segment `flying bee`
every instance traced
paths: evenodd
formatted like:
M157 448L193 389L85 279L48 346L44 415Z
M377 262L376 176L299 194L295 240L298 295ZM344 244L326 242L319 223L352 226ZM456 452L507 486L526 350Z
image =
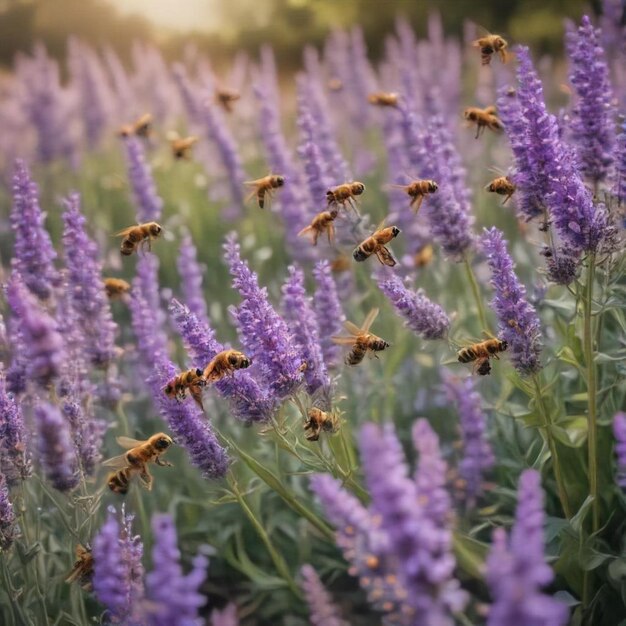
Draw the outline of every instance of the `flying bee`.
M395 225L390 227L379 228L369 237L362 242L353 252L353 258L358 262L363 262L374 253L382 264L391 267L395 266L396 262L391 253L385 245L400 234L401 231Z
M345 362L348 365L358 365L363 359L368 351L375 352L383 351L391 345L388 342L368 331L378 315L380 309L376 308L371 310L365 319L361 328L348 321L344 321L344 327L350 334L350 336L335 336L331 337L333 342L340 345L350 345L353 347L346 357Z
M339 419L335 412L327 412L315 407L310 407L307 412L307 419L304 425L304 431L311 431L306 434L307 441L318 441L321 431L333 434L339 430Z
M506 63L508 58L507 47L507 41L499 35L489 34L476 40L472 43L473 47L479 48L481 55L481 65L489 65L493 54L497 53L499 56L502 63Z
M123 237L121 244L120 251L122 255L127 256L132 255L139 247L147 245L149 252L151 249L151 244L152 240L158 238L162 232L162 228L156 221L132 226L117 233L116 236Z
M316 246L319 236L326 232L329 244L333 244L335 230L333 223L339 213L334 208L333 210L320 212L314 217L310 225L301 230L298 234L298 236L303 236L310 235L313 246Z
M262 210L265 205L265 197L271 198L274 190L283 186L285 182L285 177L280 175L273 175L271 174L255 180L245 182L244 184L255 187L247 199L256 196L258 201L259 206Z
M508 176L501 176L491 181L485 188L489 192L501 195L506 196L502 204L504 205L512 196L516 189L515 186Z
M248 368L251 364L251 360L244 354L238 351L229 349L218 353L210 362L206 367L202 375L205 384L215 383L236 370Z
M136 474L144 488L151 491L153 478L148 469L148 464L152 462L160 466L173 466L168 461L164 461L160 458L173 445L173 440L166 433L157 433L144 442L123 436L116 438L117 443L128 451L123 454L105 461L103 465L114 470L109 476L107 480L108 487L114 492L124 495L128 492L130 481Z
M328 205L328 207L334 206L340 204L344 208L346 203L357 212L355 204L355 197L361 195L365 190L365 185L360 182L357 181L349 183L345 183L334 188L327 190L326 194Z
M184 159L189 160L191 157L191 150L194 144L198 142L198 138L194 136L190 136L185 138L173 138L170 140L170 144L173 156L176 160Z
M121 127L118 133L121 137L125 138L134 135L145 138L148 138L152 133L152 126L153 118L150 113L146 113L131 124L127 124Z
M181 401L185 399L187 390L203 411L202 392L202 387L206 385L203 375L203 370L199 368L191 368L171 379L163 389L163 391L168 397Z
M215 101L227 112L232 112L234 103L241 98L240 93L234 90L229 89L225 88L217 88L215 95Z
M429 264L432 260L434 255L434 250L432 245L427 244L418 251L414 256L414 263L415 267L420 268L424 267Z
M332 272L337 273L341 273L350 270L351 266L350 258L344 254L340 254L332 261L330 267Z
M392 186L404 190L411 198L410 207L414 209L417 215L425 196L437 192L438 188L438 184L432 180L415 180L407 185L394 185Z
M109 277L104 279L104 285L106 294L109 299L118 299L130 292L131 286L128 282L119 278Z
M501 340L496 338L492 338L481 342L472 344L461 349L457 352L458 361L462 363L474 362L474 371L481 375L489 374L491 368L488 362L490 357L499 359L498 354L507 350L508 344L505 340Z
M64 581L69 584L77 581L83 590L88 591L92 591L92 580L94 564L92 550L86 547L81 544L77 544L75 551L76 559L72 569Z
M484 131L486 127L495 132L500 132L503 128L502 123L496 114L496 109L494 106L490 106L483 109L476 107L470 107L465 110L463 115L466 120L472 124L476 124L476 134L475 138L478 138Z
M375 92L368 95L368 102L371 104L382 107L397 107L399 100L399 94L394 92Z

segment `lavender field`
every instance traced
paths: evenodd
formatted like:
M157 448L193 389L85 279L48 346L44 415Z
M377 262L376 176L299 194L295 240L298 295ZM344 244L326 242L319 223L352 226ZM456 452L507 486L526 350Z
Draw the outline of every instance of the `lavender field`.
M225 68L189 44L172 64L154 44L135 42L130 65L111 47L94 47L73 36L60 62L40 43L0 76L0 619L6 626L116 624L136 626L371 625L614 626L626 624L626 258L626 32L620 1L605 0L603 16L563 22L563 56L547 56L511 36L490 36L468 18L462 38L447 35L439 14L432 12L422 37L401 17L384 39L384 57L373 61L360 26L330 32L322 49L304 43L301 71L282 71L270 45L234 55Z

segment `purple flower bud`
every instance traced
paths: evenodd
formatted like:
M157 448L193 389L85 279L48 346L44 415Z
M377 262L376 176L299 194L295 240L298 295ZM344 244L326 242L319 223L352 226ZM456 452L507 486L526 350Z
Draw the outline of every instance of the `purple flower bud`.
M13 205L11 213L11 227L15 235L14 256L11 266L20 273L24 282L29 289L41 299L47 299L58 281L58 275L53 264L56 254L44 225L45 215L40 208L37 185L33 182L26 164L21 160L16 160L12 181Z
M580 168L585 177L596 183L605 179L613 160L612 150L615 134L613 93L609 77L609 70L603 49L599 42L599 31L594 28L589 17L585 15L578 30L568 32L566 36L567 47L570 64L570 81L574 88L576 95L571 124L572 137L575 141L580 162Z
M90 361L97 366L107 366L113 358L115 351L114 341L116 328L111 312L109 303L102 285L102 266L99 260L97 245L89 237L85 228L86 221L80 210L80 198L78 194L71 194L65 202L63 241L65 263L68 271L66 289L76 316L76 321L86 340L83 344Z
M617 458L617 468L616 481L618 485L622 490L626 491L626 413L622 412L617 412L613 419L613 431L615 438L615 454Z
M41 307L39 303L32 293L27 290L18 273L13 275L7 287L7 299L14 317L20 322L23 342L28 369L27 375L29 380L32 380L45 387L55 378L59 376L62 367L65 361L65 355L62 337L58 332L56 322Z
M128 176L132 191L137 219L139 223L158 221L162 215L163 201L158 194L150 166L146 160L144 146L139 138L131 136L123 139L123 143L126 155Z
M209 325L207 308L202 286L205 267L198 262L197 257L197 251L191 236L187 230L182 237L179 253L177 260L178 275L180 276L184 302L193 314L198 318L199 322L208 326Z
M545 562L543 527L544 523L543 496L540 474L533 470L525 470L520 477L515 521L509 543L505 530L501 528L494 530L492 548L486 563L486 576L494 601L489 613L488 626L507 626L513 624L523 624L527 626L561 626L567 622L569 609L564 605L539 590L553 580L553 572Z
M257 275L251 271L247 263L241 259L239 246L234 235L230 234L225 245L226 260L233 278L233 287L241 294L242 302L238 307L232 307L230 311L237 326L238 332L248 354L257 365L260 377L269 388L272 394L281 399L292 395L301 384L303 360L285 322L276 312L268 300L267 289L259 287Z
M132 515L126 515L122 506L122 525L118 522L114 508L109 506L107 518L95 537L93 543L93 558L94 562L93 585L95 596L106 608L109 620L113 623L126 624L130 626L138 626L144 624L142 612L144 594L143 575L144 571L141 561L143 553L143 547L140 536L132 534Z
M626 205L626 121L621 126L621 132L618 134L615 147L615 155L614 159L615 163L615 195L616 193L619 205Z
M229 602L222 610L214 609L211 613L210 622L211 626L239 626L239 621L237 615L237 608L235 604Z
M40 462L43 468L45 476L58 491L69 491L76 487L79 481L79 476L76 452L73 445L69 425L55 406L47 403L39 403L35 409L35 419L38 438L37 447Z
M21 407L16 401L12 393L7 391L4 373L0 370L0 474L4 475L9 486L27 478L32 472L30 455L27 450L28 436Z
M497 316L499 325L499 338L507 342L513 364L522 375L530 375L541 369L540 355L541 351L541 325L535 309L526 301L526 290L517 277L514 271L515 266L509 254L501 231L495 228L485 229L482 238L483 251L487 257L492 276L490 283L496 292L492 304Z
M473 507L482 488L484 474L493 467L495 460L487 435L487 429L486 418L482 408L482 401L480 396L475 390L474 384L471 378L457 379L450 375L445 375L444 380L445 387L448 397L456 406L458 410L462 445L462 458L459 464L459 474L464 483L463 493L466 504L469 508Z
M146 577L146 586L150 616L149 622L151 626L199 626L203 623L198 614L198 609L206 603L206 598L198 592L206 577L208 561L204 556L199 555L193 561L193 567L189 574L183 575L180 560L180 552L177 546L177 537L172 518L168 515L153 515L152 528L154 536L154 546L152 552L153 569Z
M304 375L307 391L312 397L318 389L328 400L331 392L331 384L323 357L319 337L319 331L312 305L311 299L307 296L304 285L304 275L301 269L296 266L289 266L289 278L282 288L283 294L282 306L285 318L297 344L298 350L307 366ZM325 410L330 409L329 401L327 407L319 406Z
M398 313L405 319L405 325L419 336L425 339L440 339L446 336L450 323L449 318L440 306L430 301L424 294L423 290L412 291L405 286L400 278L394 275L381 274L379 280L379 286L381 290L389 299Z
M300 585L304 594L309 610L309 617L310 623L314 626L345 626L346 622L340 617L340 612L333 602L333 600L321 581L314 568L309 565L303 565L300 571L302 581Z
M0 474L0 550L7 551L11 546L19 533L18 527L16 525L16 518L12 502L9 497L9 492L7 482L2 474Z

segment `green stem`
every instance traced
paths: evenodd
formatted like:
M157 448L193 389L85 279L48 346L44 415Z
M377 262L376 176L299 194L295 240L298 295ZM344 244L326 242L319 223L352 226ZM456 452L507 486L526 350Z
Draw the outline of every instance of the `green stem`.
M542 387L537 374L533 374L533 380L535 391L535 400L543 418L543 429L552 459L553 469L557 485L558 496L564 513L567 519L571 518L572 514L562 473L555 440L552 431L552 422L543 400Z
M468 258L465 256L464 261L466 272L472 291L477 306L478 314L482 330L487 331L488 327L483 303L480 294L480 290L474 273Z

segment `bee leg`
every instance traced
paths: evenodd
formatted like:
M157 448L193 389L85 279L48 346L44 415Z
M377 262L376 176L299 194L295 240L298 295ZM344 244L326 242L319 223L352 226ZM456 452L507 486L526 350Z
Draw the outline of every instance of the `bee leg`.
M480 125L477 125L476 136L475 134L475 139L478 139L480 135L481 127Z
M327 236L329 245L332 245L334 239L335 231L333 224L329 224L327 231Z
M416 196L416 200L415 213L416 215L418 213L420 208L423 201L423 195L418 195L420 196Z
M162 467L173 467L173 465L171 462L162 460L159 456L155 460L155 464Z
M317 245L317 241L319 236L319 231L315 230L312 235L312 245L315 246Z
M146 490L151 491L152 489L152 485L153 477L145 466L139 475L139 479L142 485Z

